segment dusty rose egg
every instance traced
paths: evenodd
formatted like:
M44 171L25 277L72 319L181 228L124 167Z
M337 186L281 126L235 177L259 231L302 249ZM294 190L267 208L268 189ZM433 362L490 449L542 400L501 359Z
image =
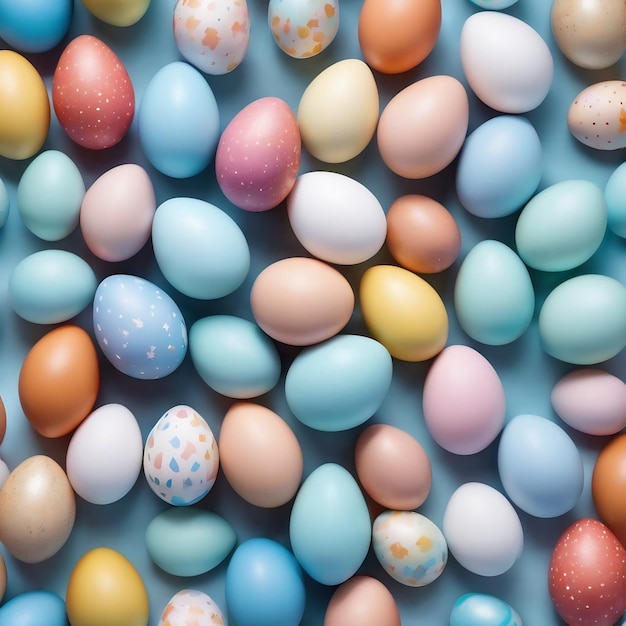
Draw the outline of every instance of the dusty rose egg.
M296 118L288 104L278 97L264 97L247 105L233 118L222 133L216 150L215 165L218 184L226 197L237 207L251 211L263 211L273 208L285 199L295 184L301 156L301 140Z
M91 149L104 149L119 143L126 134L131 124L135 109L135 101L134 90L129 76L122 62L108 46L96 37L89 35L80 35L71 41L60 56L54 73L52 86L53 106L57 117L64 130L73 141L82 146Z

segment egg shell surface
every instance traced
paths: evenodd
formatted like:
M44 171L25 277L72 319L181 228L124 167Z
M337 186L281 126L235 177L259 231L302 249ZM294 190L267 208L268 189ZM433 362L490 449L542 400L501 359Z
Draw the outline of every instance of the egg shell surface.
M81 0L85 7L97 18L108 24L119 27L126 27L131 26L138 22L145 14L150 4L150 0Z
M490 594L480 593L465 593L454 602L450 616L450 626L522 626L522 621L517 611L504 601Z
M37 591L23 592L11 598L0 607L0 624L20 626L34 626L38 624L45 624L49 626L66 626L67 620L64 600L56 593L48 591L39 590Z
M626 163L622 163L611 173L604 189L605 198L607 206L607 216L608 228L619 237L626 238Z
M4 599L5 594L7 585L7 576L6 565L3 557L0 556L0 602ZM6 477L2 477L4 478L0 482L0 487L5 483ZM7 477L9 473L7 470Z
M0 228L4 227L7 221L9 216L10 206L10 201L7 188L5 183L0 178Z
M179 624L185 624L187 620L196 619L204 620L199 623L213 624L220 626L226 623L222 610L210 596L201 591L193 589L185 589L178 592L171 598L161 614L158 626L173 626Z
M2 441L6 433L7 421L6 408L3 400L0 395L0 444Z

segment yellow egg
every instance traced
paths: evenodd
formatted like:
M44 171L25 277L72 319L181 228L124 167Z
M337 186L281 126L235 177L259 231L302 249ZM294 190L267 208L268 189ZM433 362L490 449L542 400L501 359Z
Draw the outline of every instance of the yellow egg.
M86 552L76 564L69 577L66 592L66 606L68 618L72 626L147 626L149 618L149 600L145 584L133 564L117 551L104 547L99 547Z
M126 27L134 24L140 20L146 12L150 4L150 0L81 0L89 12L99 19L114 26Z
M372 336L385 346L393 357L401 360L415 362L428 360L436 355L444 348L448 334L448 316L440 296L432 286L422 278L406 269L389 265L380 265L369 268L363 275L360 286L360 304L365 323Z
M23 160L31 157L39 151L47 138L50 122L50 104L45 84L35 67L23 56L11 50L0 50L0 121L0 156L16 160Z

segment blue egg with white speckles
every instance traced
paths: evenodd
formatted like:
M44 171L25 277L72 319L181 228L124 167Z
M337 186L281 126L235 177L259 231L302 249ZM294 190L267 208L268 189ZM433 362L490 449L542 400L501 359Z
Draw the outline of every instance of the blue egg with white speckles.
M93 321L96 340L103 353L116 369L129 376L140 379L156 379L165 377L175 371L183 361L187 352L188 342L187 328L182 314L178 306L170 296L151 282L136 276L119 274L107 277L97 287L93 304Z
M522 626L522 621L519 615L510 605L496 597L489 594L475 593L468 593L459 597L454 603L450 617L450 626Z

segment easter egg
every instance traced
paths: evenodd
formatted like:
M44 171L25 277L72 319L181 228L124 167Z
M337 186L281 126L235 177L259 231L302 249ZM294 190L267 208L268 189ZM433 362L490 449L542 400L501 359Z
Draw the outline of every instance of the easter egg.
M371 537L370 515L364 498L356 481L344 467L335 463L324 463L311 472L305 479L298 492L292 507L289 523L289 534L292 550L299 563L311 578L324 585L339 585L355 574L364 561L369 549Z
M75 564L67 581L66 598L67 616L72 626L88 626L93 623L93 616L97 614L99 626L118 626L122 623L137 626L147 626L149 617L149 598L144 582L134 565L122 553L107 547L96 547L86 552Z
M311 428L324 431L337 431L350 429L363 423L375 414L381 406L390 388L393 368L391 355L383 345L370 337L343 334L336 336L322 343L306 348L296 356L287 371L285 379L285 393L287 404L297 419Z
M185 589L174 594L165 607L161 614L158 626L182 626L190 621L194 619L201 620L200 624L215 624L218 626L226 623L222 610L209 595L201 591L192 589Z
M448 316L440 296L427 281L406 269L390 265L377 265L367 269L362 276L359 289L359 299L364 321L372 337L384 345L393 357L406 361L419 362L432 358L442 350L448 337Z
M59 552L67 541L74 526L76 511L75 496L66 474L58 463L48 456L42 455L35 455L27 458L14 468L0 490L0 540L6 549L14 558L25 563L41 563Z
M45 624L49 626L66 626L67 622L65 604L64 600L55 592L37 590L39 591L29 591L18 594L3 604L0 608L0 624L11 624L17 626L36 626L36 624Z
M510 7L514 5L518 0L471 0L475 5L483 9L494 10L502 10ZM507 624L502 626L508 626L508 622ZM467 626L473 626L472 624ZM457 626L456 624L453 626Z
M148 484L154 493L167 503L177 506L189 506L199 501L207 495L215 483L219 466L219 454L217 444L211 428L204 418L191 407L184 405L177 405L165 412L154 425L148 435L144 449L143 462L144 473Z
M294 626L300 623L304 613L306 598L306 593L301 568L291 552L281 544L271 539L260 537L254 537L246 540L237 546L227 566L225 581L225 598L229 616L240 626L257 626L264 624L275 626Z
M151 282L136 276L117 274L106 278L97 286L93 303L93 323L97 343L110 363L123 374L140 379L157 379L169 375L179 367L187 352L187 330L181 311L171 297Z
M446 541L440 529L428 518L414 511L386 511L377 516L373 524L372 537L372 546L377 559L385 570L394 580L411 587L420 587L430 584L442 574L448 559L448 550Z
M315 257L333 264L348 265L361 263L373 257L383 246L386 233L386 220L384 211L380 203L371 191L361 183L347 176L335 172L311 171L299 176L287 198L287 213L292 230L302 245Z
M223 562L234 547L237 539L235 531L227 521L215 513L194 507L178 507L168 509L157 514L149 523L145 532L145 544L149 555L156 565L166 572L174 576L188 577L201 575L213 569Z
M607 223L610 230L619 237L626 238L626 163L622 163L611 173L604 189L605 198L607 206Z
M152 224L152 246L157 263L168 282L180 292L190 297L206 300L221 298L235 291L247 277L250 265L250 252L246 238L238 224L225 211L214 205L196 198L179 197L169 199L158 206Z
M0 50L0 107L3 113L0 123L0 156L16 160L28 159L37 153L42 147L47 137L50 124L50 104L45 83L35 67L22 55L11 50Z
M162 173L173 178L189 178L202 172L214 157L220 132L220 116L214 93L203 75L191 64L176 61L165 65L152 76L143 94L137 117L139 140L144 153L151 164Z
M7 188L5 183L0 178L0 228L4 227L7 221L9 216L10 206L10 202Z
M81 204L85 193L85 185L79 169L72 159L64 153L57 150L46 150L33 159L20 178L17 188L17 207L24 225L36 236L46 241L57 241L70 235L78 224Z
M92 299L97 286L97 280L94 272L87 262L74 253L63 250L48 249L32 253L17 263L11 272L9 279L8 293L11 306L18 315L29 322L40 324L53 324L67 321L76 316L88 306Z
M186 60L203 72L213 75L222 75L230 72L241 64L245 56L250 38L250 20L246 0L228 0L218 3L211 0L198 0L192 3L185 0L178 0L174 6L173 21L174 40L179 51Z
M548 589L555 608L561 618L569 625L584 623L610 626L616 623L626 609L626 551L611 531L603 524L595 519L583 518L574 522L562 533L553 549L550 561L548 575Z
M66 454L66 472L73 489L83 499L94 504L103 505L116 502L130 492L136 482L142 468L143 444L141 431L136 418L128 408L120 404L111 403L100 406L89 414L81 423L71 437Z
M96 17L106 23L114 26L123 27L131 26L139 21L147 11L151 0L81 0L84 6Z
M72 141L83 147L96 150L108 148L120 142L126 134L134 117L135 107L135 94L128 72L116 54L101 40L91 35L79 35L66 46L58 60L53 76L52 87L53 108L63 129Z
M0 444L5 437L7 424L6 408L1 396L0 397Z
M216 150L215 165L218 185L228 200L237 207L250 211L264 211L275 207L285 199L295 183L301 159L301 140L295 115L285 101L277 97L267 96L249 103L234 116L221 134Z
M454 603L450 616L450 626L522 626L522 621L518 613L512 607L502 600L490 594L480 593L467 593L460 596Z

